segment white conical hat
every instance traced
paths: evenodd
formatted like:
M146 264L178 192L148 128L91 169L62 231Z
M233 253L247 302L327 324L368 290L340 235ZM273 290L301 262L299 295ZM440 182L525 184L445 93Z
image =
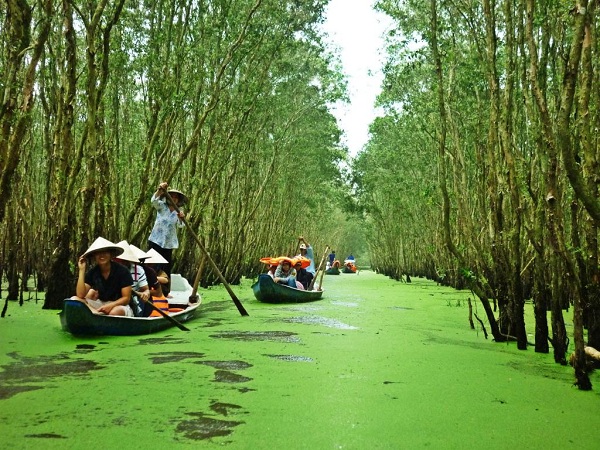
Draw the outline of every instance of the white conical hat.
M123 249L119 246L99 236L92 244L88 249L82 256L89 256L94 253L100 251L111 251L116 253L117 256L123 253Z
M116 244L118 246L123 250L122 255L121 253L117 258L125 261L136 263L141 262L139 260L134 253L129 244L126 240L123 240Z
M149 257L149 258L145 260L145 263L152 264L165 264L169 262L159 253L154 249L150 249L145 253L150 256Z
M137 258L141 261L143 261L151 257L150 256L150 255L142 250L136 246L132 244L129 244L129 246Z

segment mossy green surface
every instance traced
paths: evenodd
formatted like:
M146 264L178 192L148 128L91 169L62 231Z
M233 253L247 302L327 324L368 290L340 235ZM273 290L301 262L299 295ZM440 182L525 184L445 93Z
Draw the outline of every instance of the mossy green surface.
M129 337L76 337L62 331L56 311L41 310L41 302L9 303L8 316L0 321L0 446L9 449L142 449L193 448L266 449L521 449L597 449L600 436L597 417L600 404L600 375L592 374L593 392L580 392L573 386L573 368L555 364L551 355L517 350L515 345L486 340L481 331L471 330L468 323L467 291L456 291L419 278L407 285L367 271L324 277L325 293L321 301L295 305L274 305L259 303L253 298L248 279L234 289L250 315L242 318L223 287L201 291L203 303L201 316L186 325L190 333L175 328L149 336Z

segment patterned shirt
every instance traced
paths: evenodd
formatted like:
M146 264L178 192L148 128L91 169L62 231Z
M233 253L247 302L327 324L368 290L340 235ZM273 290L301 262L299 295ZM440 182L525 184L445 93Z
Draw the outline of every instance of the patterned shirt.
M175 210L171 211L168 206L165 199L153 195L151 201L152 204L157 211L157 216L151 233L149 237L149 241L153 242L165 249L173 249L178 248L177 227L182 227L185 225L178 219L178 214Z

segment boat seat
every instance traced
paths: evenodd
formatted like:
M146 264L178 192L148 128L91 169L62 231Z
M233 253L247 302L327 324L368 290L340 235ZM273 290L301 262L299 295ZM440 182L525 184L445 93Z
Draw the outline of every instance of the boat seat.
M189 282L182 275L178 274L171 274L170 280L171 282L171 288L169 293L168 300L170 304L187 304L192 293L193 289Z
M171 284L170 289L172 291L189 292L192 288L187 279L185 279L182 275L178 274L171 274L170 280Z

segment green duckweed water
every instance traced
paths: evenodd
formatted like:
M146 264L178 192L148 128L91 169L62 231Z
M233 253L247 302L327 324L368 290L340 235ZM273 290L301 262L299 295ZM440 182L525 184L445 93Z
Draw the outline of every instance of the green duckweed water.
M295 305L272 305L259 303L253 298L249 280L233 288L251 316L242 318L223 288L202 290L202 315L186 325L190 333L175 328L146 337L75 337L62 331L56 311L41 310L41 303L9 304L8 316L0 321L0 447L10 449L139 449L202 448L255 449L562 449L567 448L596 449L600 438L597 420L600 401L600 375L592 374L593 392L582 392L573 387L573 368L554 364L552 356L517 350L514 344L499 344L485 339L481 331L468 329L467 291L458 292L419 278L407 285L367 271L324 277L325 293L321 301Z

